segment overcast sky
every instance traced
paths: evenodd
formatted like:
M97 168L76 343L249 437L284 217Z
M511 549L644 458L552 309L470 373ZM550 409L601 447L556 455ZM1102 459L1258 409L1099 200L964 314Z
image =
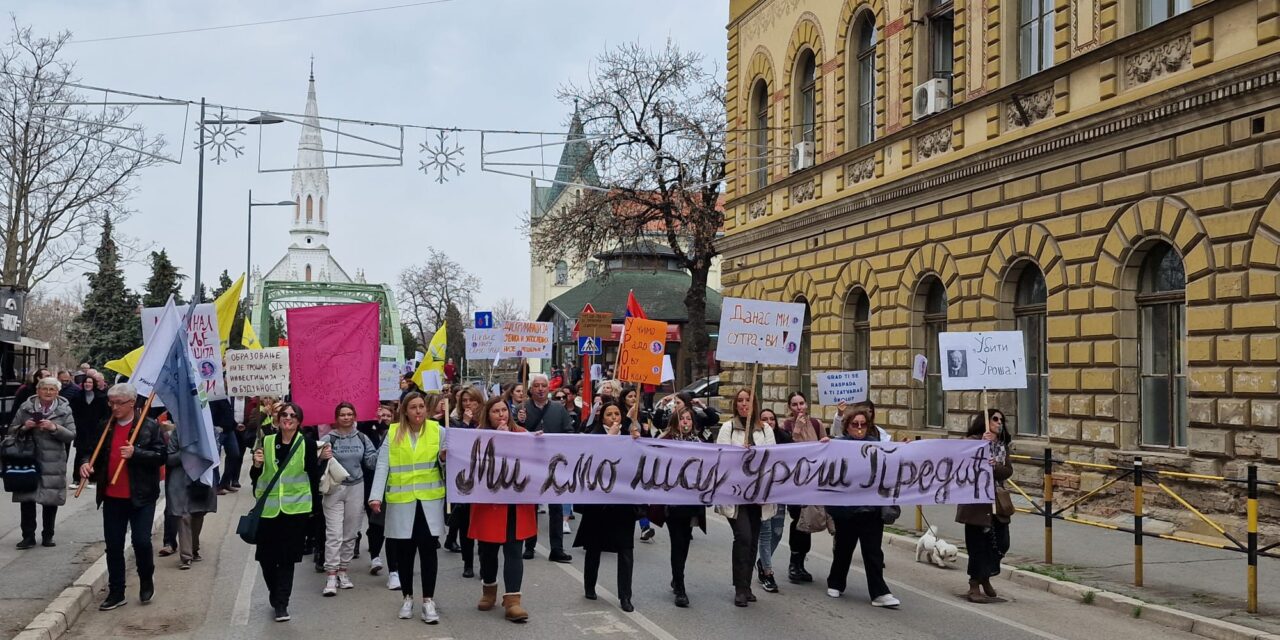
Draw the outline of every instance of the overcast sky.
M668 37L685 49L703 53L723 77L727 0L451 0L440 4L198 33L70 44L64 52L84 84L158 95L301 114L304 107L309 56L314 55L320 115L384 122L502 130L564 131L571 108L556 101L556 89L565 81L585 82L595 56L628 40L660 48ZM484 307L503 297L528 306L528 248L518 226L530 200L528 180L479 171L480 135L460 133L465 173L442 185L418 171L423 130L406 131L404 167L330 170L330 249L350 275L363 268L369 281L393 284L401 267L421 261L427 245L442 249L484 281L478 299ZM18 21L45 35L68 29L79 40L201 28L406 4L413 0L174 2L167 0L10 0L7 5ZM193 272L197 168L192 129L196 110L188 116L186 149L179 149L184 129L181 109L145 108L133 120L167 137L169 154L183 153L183 163L152 166L135 181L134 213L122 232L169 252L184 274ZM245 155L221 166L206 162L203 280L213 286L223 268L236 275L244 270L247 190L259 201L290 200L290 173L259 173L257 135L245 139ZM253 263L266 272L287 250L290 209L279 207L254 209ZM264 128L263 167L293 167L300 127L287 123ZM141 263L126 268L129 286L140 289L149 270ZM398 141L398 131L366 129L382 140ZM534 138L507 137L508 147L538 143ZM55 290L80 276L65 273ZM559 147L547 150L548 163L559 157Z

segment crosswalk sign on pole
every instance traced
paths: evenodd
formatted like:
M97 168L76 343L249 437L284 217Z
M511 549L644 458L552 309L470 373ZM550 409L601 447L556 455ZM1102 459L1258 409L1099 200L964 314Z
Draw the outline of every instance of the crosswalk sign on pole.
M578 355L602 355L602 339L597 337L589 336L580 336L578 339Z

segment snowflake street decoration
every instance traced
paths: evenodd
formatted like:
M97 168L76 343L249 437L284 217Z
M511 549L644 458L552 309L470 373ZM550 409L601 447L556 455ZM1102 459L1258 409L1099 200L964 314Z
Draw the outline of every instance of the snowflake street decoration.
M246 131L242 124L234 120L228 120L220 108L217 119L197 124L197 131L204 130L204 144L213 154L213 161L219 165L243 154L244 149L243 145L236 146L236 139ZM197 140L195 148L200 149L201 145ZM224 157L224 154L228 155L235 154L231 157Z
M448 146L446 131L437 129L437 139L433 142L429 140L420 145L420 151L429 157L420 163L420 170L425 174L429 175L432 170L437 172L436 182L442 184L448 180L445 174L447 170L454 170L455 176L461 174L464 170L464 166L460 161L464 149L456 142L456 136L452 147Z

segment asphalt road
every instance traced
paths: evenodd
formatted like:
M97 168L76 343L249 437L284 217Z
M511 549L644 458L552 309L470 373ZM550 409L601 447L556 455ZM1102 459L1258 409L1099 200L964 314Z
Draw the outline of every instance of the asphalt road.
M1099 637L1198 638L1147 622L999 580L997 584L1008 603L975 606L960 598L967 580L961 567L947 570L915 562L909 551L886 546L889 584L902 603L900 610L875 609L868 604L859 559L855 558L849 589L841 599L827 598L823 581L829 564L830 538L818 538L808 566L818 579L807 586L783 583L780 595L755 590L761 601L745 609L733 607L729 572L730 534L724 520L714 515L707 536L696 534L688 567L688 585L693 607L679 610L671 602L667 538L662 530L652 544L636 543L635 614L621 613L612 594L613 564L606 554L597 602L582 598L581 550L574 550L575 562L569 566L547 562L543 546L537 559L526 562L524 601L532 616L526 625L506 623L499 608L486 613L474 608L481 591L479 581L461 578L461 556L440 550L441 568L436 597L442 618L437 626L396 618L401 595L385 590L384 578L367 575L368 554L355 562L353 575L358 587L330 599L320 596L324 576L314 573L307 559L297 569L290 623L274 623L252 549L234 536L234 520L251 505L245 491L220 503L221 512L207 520L203 544L204 561L181 573L174 558L159 560L156 599L147 607L137 603L136 581L130 579L129 606L110 612L87 611L66 637L87 639L157 637L220 640L269 637L344 638L401 637L430 638L573 638L599 636L654 639L833 638L838 637L993 640L1030 638L1095 640ZM779 564L785 568L786 545L778 549Z

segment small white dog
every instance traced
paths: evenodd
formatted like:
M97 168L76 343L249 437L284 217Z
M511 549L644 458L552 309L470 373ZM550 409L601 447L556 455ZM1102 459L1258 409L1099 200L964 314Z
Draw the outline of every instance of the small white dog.
M927 532L917 541L916 550L916 562L930 562L941 568L947 568L947 564L956 562L959 548L938 536L936 527L930 526Z

